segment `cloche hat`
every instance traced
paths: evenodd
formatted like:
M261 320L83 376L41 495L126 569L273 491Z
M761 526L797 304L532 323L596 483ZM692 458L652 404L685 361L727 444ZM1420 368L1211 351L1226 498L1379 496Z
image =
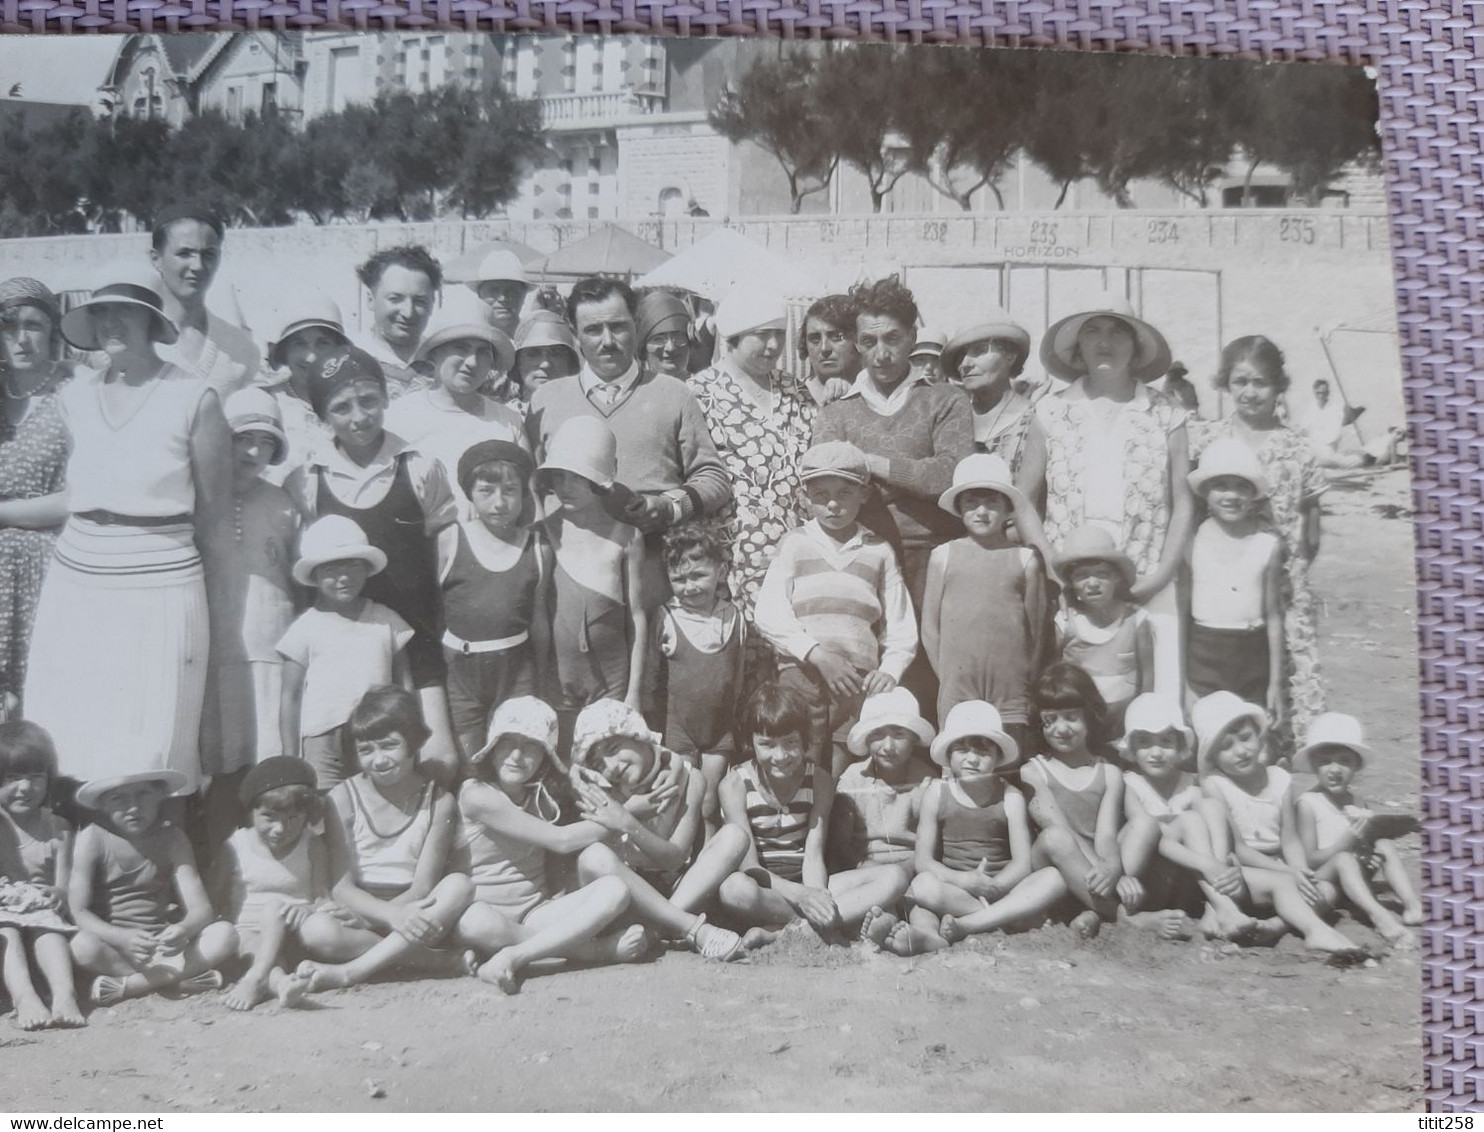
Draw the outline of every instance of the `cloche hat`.
M1088 373L1085 364L1075 356L1078 336L1084 324L1096 316L1111 316L1127 324L1133 332L1136 340L1135 352L1130 367L1130 375L1141 381L1153 380L1163 375L1171 365L1171 352L1163 335L1149 323L1135 315L1127 299L1113 292L1105 292L1052 324L1043 336L1040 352L1041 362L1050 374L1067 381L1075 381Z

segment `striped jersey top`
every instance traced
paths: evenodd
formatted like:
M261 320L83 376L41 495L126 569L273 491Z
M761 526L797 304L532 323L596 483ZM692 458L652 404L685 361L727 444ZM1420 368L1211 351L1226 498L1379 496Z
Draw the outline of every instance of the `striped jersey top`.
M814 803L814 770L808 769L801 784L787 803L780 803L762 780L760 769L754 760L740 765L731 772L744 786L744 803L750 829L762 867L786 880L801 882L804 851L810 814Z

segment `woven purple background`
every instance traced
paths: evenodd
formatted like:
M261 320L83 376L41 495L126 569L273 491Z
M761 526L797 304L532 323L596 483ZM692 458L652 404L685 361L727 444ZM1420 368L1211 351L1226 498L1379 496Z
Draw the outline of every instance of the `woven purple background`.
M0 0L0 31L66 33L205 30L264 27L391 29L435 26L488 31L551 30L609 33L857 38L1361 63L1377 68L1389 187L1406 395L1412 432L1421 636L1425 896L1429 912L1423 968L1424 1052L1428 1106L1438 1112L1484 1111L1484 1073L1472 1053L1484 1031L1484 1007L1469 976L1484 951L1484 903L1473 895L1484 880L1484 698L1470 697L1484 647L1484 406L1474 408L1484 383L1484 237L1481 232L1484 0L1366 0L1186 2L1182 0L827 0L624 0L610 4L584 0L413 0L397 4L376 0L191 0Z

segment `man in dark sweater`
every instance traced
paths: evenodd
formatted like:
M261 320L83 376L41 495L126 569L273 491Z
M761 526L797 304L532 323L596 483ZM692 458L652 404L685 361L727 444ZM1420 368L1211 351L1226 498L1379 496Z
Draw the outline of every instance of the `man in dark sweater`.
M918 310L912 293L894 276L868 284L857 284L848 294L856 310L855 343L863 365L848 394L818 410L813 431L813 444L846 440L865 452L872 480L871 491L859 517L862 524L892 544L899 554L904 578L920 622L928 559L934 547L963 535L961 522L938 507L939 496L951 486L954 466L973 451L973 419L970 403L958 385L926 383L911 367L910 356L917 339ZM937 701L936 679L920 655L902 681L925 706Z

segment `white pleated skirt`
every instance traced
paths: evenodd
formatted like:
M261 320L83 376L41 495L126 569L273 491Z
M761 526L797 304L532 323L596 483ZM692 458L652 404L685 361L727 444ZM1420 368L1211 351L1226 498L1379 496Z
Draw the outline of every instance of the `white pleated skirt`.
M61 773L83 780L164 768L182 771L194 790L202 778L199 737L207 672L209 629L203 570L190 523L148 528L101 525L73 516L61 534L38 602L24 698L27 717L48 730L57 746Z

